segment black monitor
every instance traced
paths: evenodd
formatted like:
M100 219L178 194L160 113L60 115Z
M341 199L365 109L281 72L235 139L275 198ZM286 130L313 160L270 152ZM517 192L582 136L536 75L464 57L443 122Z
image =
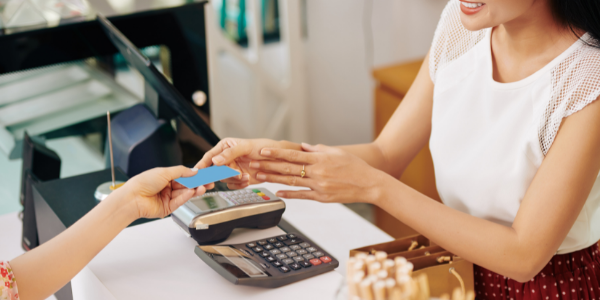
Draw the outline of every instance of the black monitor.
M214 147L220 140L216 134L211 129L195 111L193 107L165 77L161 72L159 72L149 59L103 15L98 14L98 19L103 29L114 45L122 55L129 65L138 70L144 78L147 85L149 85L168 106L175 111L190 129L196 134L203 138Z

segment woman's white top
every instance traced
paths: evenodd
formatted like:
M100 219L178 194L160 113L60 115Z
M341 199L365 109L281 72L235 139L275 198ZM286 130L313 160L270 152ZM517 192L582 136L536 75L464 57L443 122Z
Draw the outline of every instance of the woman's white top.
M473 32L465 29L460 21L460 3L456 0L450 0L442 15L436 31L430 54L430 75L434 85L432 124L430 147L435 169L436 184L440 197L446 205L474 216L507 226L512 225L524 196L553 141L563 118L577 112L600 96L600 50L581 41L577 42L547 65L532 75L518 82L502 83L494 81L493 76L490 35L491 28ZM600 181L598 177L578 218L558 250L559 254L573 252L590 246L600 240ZM553 199L546 199L551 206Z

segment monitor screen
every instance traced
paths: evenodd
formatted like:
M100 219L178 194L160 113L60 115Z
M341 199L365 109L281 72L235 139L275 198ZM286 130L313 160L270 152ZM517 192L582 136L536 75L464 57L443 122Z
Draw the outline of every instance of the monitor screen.
M147 83L153 88L163 101L171 107L194 133L200 136L213 146L217 144L220 140L217 136L211 129L209 125L205 123L195 111L193 107L164 76L141 51L104 16L98 14L98 19L102 27L113 44L123 56L127 63L140 72Z

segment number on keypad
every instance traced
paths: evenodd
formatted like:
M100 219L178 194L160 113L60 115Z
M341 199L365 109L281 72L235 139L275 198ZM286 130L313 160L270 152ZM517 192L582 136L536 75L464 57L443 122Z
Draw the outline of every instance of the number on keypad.
M259 263L265 270L272 265L283 273L287 273L325 264L331 263L333 259L309 243L302 240L302 238L295 234L288 234L244 244L250 251L240 248L240 251L248 256L254 256L253 252L257 253L256 255L263 258L267 264ZM234 195L239 198L231 197L236 200L240 201L253 201L253 199L247 198L255 194L251 192L240 191L239 195Z

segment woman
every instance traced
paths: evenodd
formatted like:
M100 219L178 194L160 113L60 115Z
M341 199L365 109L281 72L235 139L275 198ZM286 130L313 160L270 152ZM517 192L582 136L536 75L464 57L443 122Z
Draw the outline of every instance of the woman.
M487 0L476 2L451 0L443 12L430 50L413 85L380 136L373 143L338 147L316 146L266 140L227 139L213 149L198 163L197 167L228 164L241 169L245 175L228 183L231 188L241 188L253 183L269 181L310 188L302 191L279 191L277 196L328 202L367 202L378 206L448 250L475 264L477 298L534 299L600 299L600 261L596 243L600 238L600 181L596 180L600 169L600 102L596 101L600 94L600 3L596 0ZM396 180L420 149L429 142L434 163L437 187L444 204L431 199Z
M115 191L90 212L66 230L51 240L9 262L0 262L0 300L45 299L57 291L68 282L123 229L138 218L163 218L193 197L202 194L207 190L202 186L192 190L172 181L180 177L194 176L198 170L180 166L167 168L158 168L147 171L132 178L124 185Z

